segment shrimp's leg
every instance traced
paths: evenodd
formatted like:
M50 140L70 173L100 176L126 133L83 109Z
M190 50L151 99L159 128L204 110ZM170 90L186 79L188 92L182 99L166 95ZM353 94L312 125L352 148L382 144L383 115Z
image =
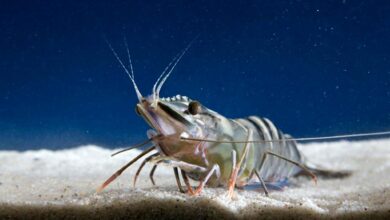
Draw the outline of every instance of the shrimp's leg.
M180 192L183 193L185 193L185 190L183 190L180 179L178 172L178 168L176 167L173 168L175 176L175 177L177 184L178 187Z
M239 171L241 167L242 163L248 152L249 147L248 149L249 142L248 141L245 145L243 154L240 159L237 165L236 162L236 152L234 149L232 152L232 171L231 176L229 180L228 187L228 197L230 198L233 196L234 188L235 187L238 174ZM249 132L247 140L248 140L251 138L252 134L252 130L247 131Z
M152 168L149 175L151 181L154 187L156 185L153 176L154 178L154 173L158 165L156 163Z
M188 176L187 175L185 171L183 170L181 170L181 173L185 183L187 187L188 191L190 194L194 194L194 192L191 185L190 185Z
M133 186L134 187L135 187L137 179L141 171L147 162L154 158L155 157L159 155L159 153L156 153L149 156L150 157L145 158L139 167L134 177Z
M264 153L260 164L258 173L255 175L258 175L259 179L261 179L259 173L261 173L261 170L268 155L274 156L284 160L293 164L301 168L302 169L310 175L315 183L315 184L317 183L317 179L316 175L309 170L302 164L296 161L294 161L290 159L275 153L268 151ZM262 183L263 185L263 182Z
M160 156L153 158L152 162L159 163L163 163L169 166L174 167L178 167L182 170L190 172L192 171L201 172L206 172L207 170L207 168L193 164L182 161L173 160L167 157L161 156Z
M237 176L238 172L237 166L236 163L236 151L234 150L232 150L232 169L230 178L228 184L228 197L231 198L233 193Z
M294 161L290 159L280 155L272 152L268 152L268 154L275 156L279 158L287 161L299 167L304 170L304 171L308 173L308 175L312 178L316 185L317 183L317 178L315 174L308 169L302 164L296 161Z
M208 181L212 174L215 172L218 177L220 173L220 170L219 165L215 164L216 165L213 165L212 169L211 169L203 180L201 180L198 186L194 192L189 194L193 195L199 195L203 189L205 185Z
M202 173L207 172L207 168L193 164L188 163L181 161L172 160L167 157L161 156L156 156L158 157L154 157L152 162L159 163L164 163L175 168L180 168L184 180L190 194L193 195L198 194L193 191L191 186L189 183L188 177L185 172L189 172L193 171L200 172ZM180 180L178 174L174 169L175 175L178 186L181 192L184 192L180 184ZM206 175L206 178L202 181L207 182L210 177L212 173L213 172L209 172L208 177ZM218 176L219 174L219 166L217 165L218 169L214 169L214 166L211 171L216 171Z
M178 173L178 169L175 167L173 168L177 184L178 188L179 188L180 192L185 193L185 192L182 187L180 181ZM153 176L154 178L154 173L158 165L156 163L152 168L149 175L151 181L154 186L155 184L155 182Z
M254 171L256 176L257 176L261 183L264 190L265 194L268 198L269 194L269 192L263 179L256 170Z
M97 190L98 194L100 192L108 185L120 175L121 175L122 172L138 160L145 155L155 149L155 146L152 146L141 153L132 160L125 165L114 173L111 177L106 180Z

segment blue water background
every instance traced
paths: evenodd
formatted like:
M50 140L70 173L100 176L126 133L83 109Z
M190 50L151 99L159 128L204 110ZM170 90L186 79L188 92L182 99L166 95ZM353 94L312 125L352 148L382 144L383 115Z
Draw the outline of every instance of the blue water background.
M127 37L133 60L137 82L143 94L148 94L158 76L174 56L188 44L195 36L200 35L162 89L162 96L185 95L198 100L208 107L232 118L256 115L268 117L284 131L298 137L304 137L390 130L390 1L318 0L314 1L113 1L5 1L0 8L0 149L8 149L65 148L88 144L96 144L111 148L129 145L144 139L148 125L133 112L137 100L130 82L108 48L104 38L110 41L122 57L126 56L122 37Z

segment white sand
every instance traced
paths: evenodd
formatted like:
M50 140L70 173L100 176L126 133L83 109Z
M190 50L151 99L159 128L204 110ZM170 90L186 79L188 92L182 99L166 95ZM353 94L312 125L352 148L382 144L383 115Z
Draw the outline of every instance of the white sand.
M140 152L135 150L113 157L109 157L114 151L105 149L95 146L84 146L73 149L54 151L45 150L18 152L14 151L0 151L0 204L4 207L0 213L7 213L12 216L11 210L22 209L26 207L37 207L41 209L56 207L57 211L63 207L78 207L96 209L100 207L110 207L120 216L133 215L135 211L140 210L141 216L146 213L157 212L150 216L166 215L171 210L174 217L184 211L196 215L216 217L227 216L231 217L260 216L266 212L268 217L274 213L281 216L287 216L296 214L301 217L314 216L340 216L369 213L381 213L381 216L390 214L390 139L377 139L379 140L349 142L345 141L324 143L315 143L300 145L300 149L311 161L331 169L353 170L353 176L343 179L319 180L317 185L305 178L296 179L297 185L281 191L273 191L267 199L262 192L237 190L232 200L226 199L226 190L222 188L206 188L200 196L193 197L186 194L178 193L172 169L160 166L156 172L155 179L158 186L154 188L150 183L148 176L151 166L147 165L139 179L136 189L132 187L132 178L139 163L135 164L132 168L126 171L102 193L98 194L94 190L116 170ZM100 210L96 215L109 212ZM127 211L119 212L122 208Z

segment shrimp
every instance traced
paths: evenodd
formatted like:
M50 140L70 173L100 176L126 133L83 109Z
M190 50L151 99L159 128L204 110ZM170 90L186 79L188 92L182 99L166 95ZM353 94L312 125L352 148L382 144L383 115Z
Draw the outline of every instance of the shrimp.
M159 77L153 87L151 96L143 96L135 83L133 68L127 43L126 47L130 68L127 68L111 45L107 42L113 54L132 82L139 102L136 106L136 113L148 123L152 129L147 132L148 140L131 148L123 150L117 153L149 144L153 144L116 172L99 187L97 191L101 191L127 168L150 152L155 152L144 159L134 177L134 186L138 176L146 163L154 163L150 175L151 182L155 184L153 176L158 164L166 164L173 168L179 190L185 192L180 183L179 170L187 188L187 192L192 195L199 195L205 186L214 187L226 187L228 191L228 196L231 197L235 188L244 188L254 185L261 186L268 197L268 186L275 186L279 188L285 186L288 179L300 175L310 176L316 183L318 175L329 177L346 177L352 173L345 171L335 171L325 170L309 164L297 147L297 140L303 141L307 140L330 139L346 137L381 135L390 134L390 132L384 132L310 138L294 138L278 129L270 119L255 116L251 116L246 118L230 119L208 108L197 101L181 95L165 98L160 98L160 90L178 63L192 44L192 42L172 60ZM194 188L189 184L189 178L199 182L198 186Z

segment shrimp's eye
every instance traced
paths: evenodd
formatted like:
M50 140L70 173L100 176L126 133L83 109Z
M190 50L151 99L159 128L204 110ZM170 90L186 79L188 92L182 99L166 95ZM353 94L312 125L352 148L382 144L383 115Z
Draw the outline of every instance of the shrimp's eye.
M193 115L194 115L198 114L201 110L201 104L197 101L191 101L188 106L188 112Z

